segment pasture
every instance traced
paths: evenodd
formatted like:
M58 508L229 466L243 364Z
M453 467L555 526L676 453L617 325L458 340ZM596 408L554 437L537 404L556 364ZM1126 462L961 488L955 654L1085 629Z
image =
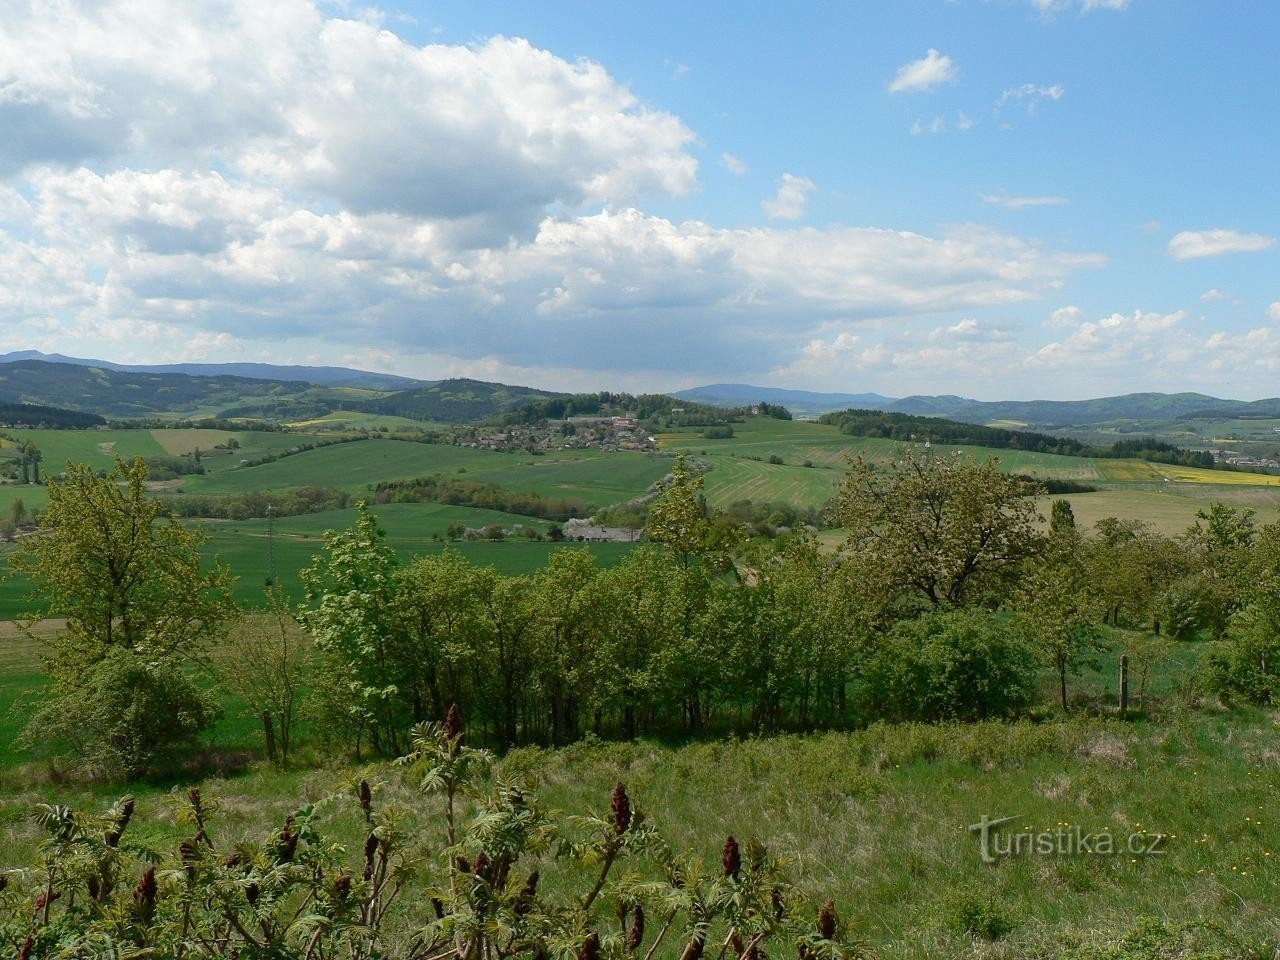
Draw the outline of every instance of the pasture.
M367 492L380 481L400 480L439 474L494 484L514 490L537 492L548 498L578 498L601 507L642 495L650 485L667 473L671 464L663 458L632 452L606 453L594 450L566 450L535 457L523 452L497 452L458 446L386 439L368 439L336 444L287 456L271 462L187 479L182 485L183 492L206 494L229 494L307 486L333 486L355 493Z

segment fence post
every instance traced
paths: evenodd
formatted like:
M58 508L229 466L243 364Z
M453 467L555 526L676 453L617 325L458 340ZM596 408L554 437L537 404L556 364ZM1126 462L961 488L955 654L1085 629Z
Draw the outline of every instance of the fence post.
M1127 655L1122 655L1120 659L1120 713L1122 718L1127 717L1129 705L1129 663Z

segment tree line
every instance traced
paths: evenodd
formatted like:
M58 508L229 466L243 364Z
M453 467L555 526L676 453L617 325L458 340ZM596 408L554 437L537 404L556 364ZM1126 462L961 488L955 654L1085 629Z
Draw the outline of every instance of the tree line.
M836 426L846 435L890 439L907 442L940 442L1061 455L1111 459L1134 459L1212 469L1218 466L1211 452L1183 449L1171 443L1153 438L1127 439L1102 447L1071 438L1029 431L1011 430L932 417L893 412L851 409L822 415L818 422Z
M402 562L363 502L351 529L330 531L303 579L304 600L294 608L277 596L272 616L226 635L240 614L231 598L231 571L201 563L202 531L184 526L161 501L145 496L146 463L120 461L110 477L76 465L51 485L40 537L24 537L9 566L28 575L45 610L68 619L48 662L54 684L24 735L29 743L69 754L86 769L135 775L189 751L218 713L218 696L192 676L191 665L211 666L210 649L230 650L232 668L213 675L256 705L267 740L287 754L293 719L305 712L331 747L360 754L403 753L409 728L457 703L465 710L478 740L497 746L568 743L588 732L607 737L850 727L882 720L966 720L1019 715L1036 706L1045 671L1054 677L1059 709L1071 710L1071 678L1101 655L1104 628L1126 628L1139 683L1172 642L1204 635L1216 641L1206 678L1220 694L1280 703L1280 524L1257 525L1250 511L1215 503L1180 537L1165 537L1143 523L1108 517L1088 533L1077 529L1068 501L1056 500L1046 528L1026 479L965 457L915 449L888 466L854 459L831 511L846 540L833 552L802 529L771 539L752 538L750 525L706 508L700 476L681 459L645 516L646 542L606 569L585 548L557 550L533 575L507 576L448 550ZM306 683L280 681L303 673Z

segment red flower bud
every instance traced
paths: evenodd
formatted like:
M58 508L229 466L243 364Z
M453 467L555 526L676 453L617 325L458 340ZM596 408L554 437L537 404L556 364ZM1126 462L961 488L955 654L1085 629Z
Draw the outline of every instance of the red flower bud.
M637 904L634 910L632 923L627 940L627 947L633 953L638 950L644 940L645 924L645 913L642 905Z
M835 939L837 921L834 900L829 899L821 909L818 922L818 932L826 941Z
M593 932L586 939L580 948L577 954L578 960L600 960L600 951L601 945L598 933Z
M154 866L148 866L144 871L133 893L135 907L139 913L148 918L153 914L158 893Z
M738 843L731 834L724 843L722 854L722 861L723 875L727 878L737 879L740 873L742 864L740 851Z
M362 779L358 787L357 791L359 802L367 823L371 822L372 812L371 808L372 800L371 789L368 781Z
M632 822L632 812L631 803L624 784L620 782L615 785L612 800L612 807L615 829L618 834L623 834L628 830Z

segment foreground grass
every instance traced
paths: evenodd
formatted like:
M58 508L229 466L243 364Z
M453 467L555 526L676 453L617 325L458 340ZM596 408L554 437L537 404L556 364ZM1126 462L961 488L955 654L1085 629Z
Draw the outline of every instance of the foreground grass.
M793 875L814 898L836 897L845 921L884 958L1055 957L1070 944L1108 942L1146 915L1171 924L1204 920L1235 940L1230 957L1271 948L1279 934L1275 904L1280 901L1280 835L1272 821L1280 789L1280 763L1274 714L1246 712L1181 716L1161 725L1090 719L1042 723L875 727L862 732L669 746L648 742L617 744L586 742L561 751L518 750L503 758L502 774L535 776L544 805L570 814L605 808L613 783L624 780L638 805L675 846L695 851L714 870L724 835L756 836L792 862ZM204 780L203 794L218 801L219 843L267 832L289 812L344 788L357 774L382 777L379 803L423 804L390 767L335 767L283 772L260 768L237 778ZM1066 823L1123 837L1144 831L1170 834L1160 856L1026 856L984 865L968 826L984 816L1018 816L1017 825L1053 830ZM38 834L27 814L41 800L100 805L122 790L27 783L0 796L0 864L30 864ZM168 845L182 836L162 787L136 784L144 843ZM1009 932L992 942L965 932L959 917L975 904L1003 919ZM343 814L332 827L352 852L358 850L362 824ZM570 878L552 868L547 882L566 887Z

